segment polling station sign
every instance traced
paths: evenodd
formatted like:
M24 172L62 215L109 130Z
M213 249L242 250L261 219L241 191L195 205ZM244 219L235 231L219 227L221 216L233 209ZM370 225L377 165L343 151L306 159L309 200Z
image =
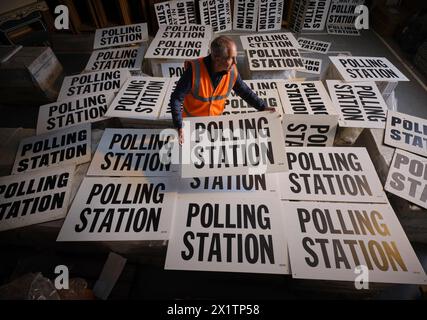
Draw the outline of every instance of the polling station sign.
M80 187L58 236L57 241L131 241L154 240L168 240L170 227L175 205L176 194L172 189L169 179L155 178L140 178L122 177L118 178L104 177L85 177Z
M200 10L199 11L202 25L211 25L213 32L217 33L232 30L232 22L231 11L230 0L214 0L216 1L208 0L199 0L199 6Z
M283 215L289 250L290 258L292 262L292 274L294 278L350 281L358 283L394 283L423 284L427 283L425 273L390 204L334 203L306 202L283 202Z
M385 186L385 190L397 195L402 198L403 198L424 208L427 208L427 159L402 150L396 149L390 167Z
M208 50L212 34L212 28L208 25L202 25L191 24L187 25L160 25L156 36L151 43L145 55L145 58L164 59L194 59L208 55Z
M259 1L255 0L234 0L234 7L233 26L233 30L244 31L257 31L257 25L258 11Z
M284 80L278 79L253 79L249 80L243 80L245 84L246 84L253 90L263 90L278 89L278 88Z
M259 0L258 19L258 32L266 31L281 30L282 19L284 0Z
M279 94L285 114L311 114L318 115L337 114L337 112L331 101L327 92L322 82L320 81L306 81L302 82L290 81L283 81L278 87Z
M110 70L121 69L137 70L141 70L144 53L144 49L141 45L140 47L133 47L113 49L109 49L99 50L93 51L85 68L85 70L90 71Z
M109 117L113 117L139 119L156 120L158 117L169 82L168 78L137 76L131 76L122 87L111 104L106 114Z
M301 48L302 49L306 51L324 54L327 54L332 43L328 42L322 41L300 37L299 36L298 41L298 42Z
M227 175L257 174L286 171L286 162L284 148L284 140L278 113L267 112L211 117L189 117L184 122L184 134L185 138L183 143L181 164L182 170L182 178L186 178Z
M85 123L92 123L104 120L106 119L105 115L115 95L111 92L103 92L99 93L85 95L40 106L38 115L37 128L37 135L50 132L57 130L62 129Z
M167 1L154 4L158 25L183 25L197 23L196 14L196 10L194 0L175 0L173 1Z
M406 114L388 110L384 143L391 146L409 151L422 156L427 157L427 120Z
M95 33L93 50L101 49L111 47L115 47L127 45L140 43L148 40L148 34L147 23L141 23L137 24L133 24L120 26L116 27L97 29Z
M302 72L309 73L319 75L321 74L322 66L322 60L320 59L304 57L302 59L304 64L305 70Z
M106 91L114 93L118 92L124 83L130 75L129 71L125 69L119 69L117 70L103 71L80 74L81 75L68 76L64 78L57 101L67 100L73 97L79 97L86 94L93 94Z
M302 30L306 31L310 30L311 31L320 31L324 29L326 20L331 2L331 0L319 0L317 1L309 1L306 8L302 28Z
M174 219L165 262L165 269L236 272L287 274L289 270L289 264L287 256L287 245L282 226L280 202L277 197L270 195L259 197L249 194L242 193L237 196L228 194L214 195L210 196L208 201L204 201L202 197L196 197L192 194L180 195L177 202L177 211Z
M286 152L288 171L284 174L285 178L281 182L281 200L288 200L332 201L351 202L387 203L387 198L383 191L382 185L378 177L373 164L365 148L347 147L326 147L322 148L312 147L287 147Z
M327 25L337 25L352 26L354 27L356 19L359 15L356 11L356 7L363 4L365 0L332 0L330 7L329 13L327 19Z
M348 57L344 56L328 56L338 71L344 81L352 82L357 81L409 81L409 79L398 70L387 58L381 57L365 57L357 56L359 57L351 56Z
M91 161L91 124L84 124L41 135L34 136L21 140L17 151L12 173L13 174L42 169L55 165L80 164Z
M161 72L163 77L169 77L171 78L176 77L180 77L183 75L184 71L184 63L161 63Z
M176 130L163 131L159 129L113 129L107 128L102 136L87 173L88 176L133 176L142 177L169 176L178 170L173 165L169 155L173 147L173 142L176 137Z
M339 126L344 127L373 128L384 128L386 123L387 106L374 81L370 81L349 83L333 80L327 80L327 84L332 101L339 115Z
M56 166L48 169L8 176L0 177L0 231L7 230L64 218L67 213L67 208L69 200L74 172L74 166Z

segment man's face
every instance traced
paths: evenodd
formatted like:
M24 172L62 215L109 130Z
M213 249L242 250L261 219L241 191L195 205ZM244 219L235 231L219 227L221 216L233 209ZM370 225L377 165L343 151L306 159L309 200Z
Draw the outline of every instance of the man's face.
M229 46L228 51L228 56L223 58L219 58L218 64L218 68L217 72L226 71L230 71L233 66L233 65L237 63L237 49L235 44L233 44Z

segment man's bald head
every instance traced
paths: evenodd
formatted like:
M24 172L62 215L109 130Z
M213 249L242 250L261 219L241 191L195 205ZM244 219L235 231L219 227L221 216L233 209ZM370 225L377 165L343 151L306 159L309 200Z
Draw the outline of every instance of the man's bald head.
M233 65L237 63L237 48L235 42L231 38L222 35L214 39L211 43L211 56L213 63L215 73L216 72L230 71Z

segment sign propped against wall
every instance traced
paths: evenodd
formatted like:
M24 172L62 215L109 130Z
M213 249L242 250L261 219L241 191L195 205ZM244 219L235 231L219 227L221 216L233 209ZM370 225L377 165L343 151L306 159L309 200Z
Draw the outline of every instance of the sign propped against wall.
M309 0L293 0L291 8L292 9L291 14L289 21L289 24L293 32L300 33L303 27L303 24Z
M334 26L331 28L339 27L343 27L348 29L352 28L352 29L357 31L355 27L355 22L358 15L355 11L356 7L363 4L365 0L332 0L330 7L329 14L327 18L327 26Z
M322 66L322 60L320 59L303 57L302 59L304 64L305 69L303 72L307 73L316 74L318 75L321 74Z
M361 285L372 282L393 283L426 284L427 278L423 269L392 208L388 204L334 203L299 202L283 202L283 214L289 249L290 259L292 263L292 274L293 278L352 281Z
M41 134L85 123L91 123L104 120L106 119L105 114L115 95L111 92L103 92L94 94L84 95L70 99L60 101L40 106L39 110L37 126L37 134Z
M206 201L201 198L191 194L178 196L177 211L174 219L165 262L165 269L188 270L265 273L284 274L289 273L289 265L286 240L284 235L281 214L281 204L277 197L270 195L255 197L251 194L241 193L237 196L232 194L210 195Z
M345 83L341 81L327 80L327 84L332 101L339 114L339 126L344 127L375 128L384 128L385 126L387 110L387 106L374 81L366 82Z
M311 52L326 54L329 50L331 43L317 40L300 37L298 39L299 46L300 44L301 49Z
M57 166L43 170L15 175L0 177L0 231L2 231L63 218L67 213L67 208L70 196L72 181L74 174L74 166L67 166L61 167Z
M93 51L85 68L85 70L89 71L112 70L118 69L141 70L144 53L144 49L141 45L140 47L134 47L113 49L109 49L99 50Z
M233 30L244 31L256 31L257 29L258 8L259 2L258 0L234 0L234 11L233 26Z
M402 149L427 157L427 120L417 117L411 116L406 114L388 110L384 143L391 146Z
M174 77L170 79L168 87L163 100L163 104L158 118L160 120L165 120L172 121L172 117L171 108L169 105L171 96L176 87L176 85L179 79L178 77Z
M176 130L171 130L166 133L159 129L108 129L107 127L100 141L87 173L88 176L144 176L148 177L159 176L169 176L178 171L171 162L168 154L173 147L173 141L176 137Z
M138 178L123 177L119 178L103 177L85 177L74 200L61 230L56 241L121 241L132 240L136 241L147 240L167 240L169 236L170 226L175 207L176 193L172 190L170 180L166 179Z
M281 29L282 19L284 0L259 0L258 19L258 31L268 31L279 30Z
M343 147L327 147L323 148L311 147L286 147L286 154L289 172L285 173L288 178L283 180L281 185L282 199L287 200L339 201L346 202L359 202L386 203L387 199L374 167L368 154L365 148Z
M155 11L157 17L158 25L184 25L188 24L197 23L196 14L196 10L194 0L176 0L172 1L168 1L154 4Z
M390 167L385 186L385 190L397 195L424 208L427 208L427 159L402 150L396 149Z
M405 76L387 59L383 57L358 57L350 56L352 57L338 56L329 56L330 59L341 75L344 81L348 81L350 82L367 80L372 81L409 81L409 79Z
M161 63L161 68L162 76L165 77L171 77L169 78L177 77L181 77L185 70L184 69L184 64L182 63Z
M324 29L326 20L330 6L331 0L320 0L316 1L309 1L306 9L302 27L302 30L307 31L307 30L314 31L312 30L320 31Z
M285 171L287 166L285 157L284 140L279 115L275 112L266 111L261 113L210 117L188 117L184 122L184 133L185 137L182 149L182 177L187 178L226 175L261 174L265 173Z
M131 76L122 87L110 106L105 116L112 117L155 120L157 120L169 82L169 78L148 77L138 76Z
M87 94L93 94L108 91L113 93L117 93L130 75L129 71L125 69L118 69L120 70L93 72L72 76L68 76L64 78L57 101L60 101Z
M27 138L21 140L17 152L12 172L14 174L35 170L44 169L53 165L80 164L91 161L91 124L84 124L83 125L75 126L54 132Z
M231 11L230 0L201 0L199 1L201 24L204 25L211 25L213 32L217 33L232 30L232 22Z
M147 23L142 23L138 24L125 25L116 27L108 28L97 29L95 33L94 44L93 49L99 49L126 45L140 43L149 40L148 34Z
M151 43L145 55L145 58L168 59L195 59L201 57L207 56L211 38L212 36L212 26L204 25L188 24L190 25L161 25L155 37Z

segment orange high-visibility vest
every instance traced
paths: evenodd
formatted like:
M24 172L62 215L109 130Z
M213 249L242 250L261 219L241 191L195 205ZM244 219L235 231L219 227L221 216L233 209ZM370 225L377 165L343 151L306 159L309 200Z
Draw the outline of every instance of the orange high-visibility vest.
M238 73L236 65L234 65L229 72L223 76L217 87L214 90L211 78L202 57L199 59L186 62L191 63L192 71L192 87L190 93L185 96L183 106L183 117L190 116L212 116L221 115L224 109L226 100L232 89L237 79Z

